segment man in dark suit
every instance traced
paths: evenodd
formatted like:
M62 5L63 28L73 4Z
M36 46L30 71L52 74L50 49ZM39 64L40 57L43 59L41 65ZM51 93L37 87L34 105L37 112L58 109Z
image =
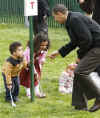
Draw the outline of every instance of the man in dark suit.
M85 16L78 12L69 12L65 6L60 4L59 4L55 6L53 10L53 16L55 20L56 21L61 24L65 24L65 27L68 33L70 38L70 42L56 51L52 52L49 56L52 59L59 55L60 55L63 57L64 57L70 53L73 50L77 48L78 48L77 53L78 57L80 60L79 64L78 65L75 70L75 74L73 87L72 100L72 105L78 110L87 110L87 100L94 98L96 99L95 103L94 104L89 110L91 112L93 112L99 109L100 109L100 78L98 79L93 76L91 76L91 73L94 72L97 66L100 65L100 26L93 20Z

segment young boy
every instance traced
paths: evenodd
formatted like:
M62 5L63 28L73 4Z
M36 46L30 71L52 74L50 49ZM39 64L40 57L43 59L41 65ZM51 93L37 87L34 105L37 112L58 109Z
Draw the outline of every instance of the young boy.
M7 59L3 65L2 70L2 74L4 81L5 88L6 92L5 100L8 102L9 102L11 101L10 90L14 101L14 102L18 101L19 89L19 73L22 68L26 67L27 63L26 62L23 58L23 48L21 44L22 43L17 42L13 42L9 47L9 50L11 54L12 55L8 58Z

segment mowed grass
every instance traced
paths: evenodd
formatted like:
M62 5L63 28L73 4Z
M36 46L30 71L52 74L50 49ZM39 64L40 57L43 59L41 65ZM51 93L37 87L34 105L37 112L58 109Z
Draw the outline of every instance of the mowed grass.
M11 25L1 24L0 27L0 118L99 118L100 116L100 111L94 112L96 113L91 113L83 111L75 111L71 105L71 94L69 95L63 95L59 93L58 88L59 77L61 73L66 67L66 66L72 62L74 62L76 58L76 52L74 51L67 56L68 57L63 58L60 56L53 60L47 58L43 68L41 84L44 92L48 95L47 96L45 99L39 99L35 97L34 100L34 102L32 102L26 97L24 87L20 87L19 101L17 104L16 102L17 106L16 108L13 108L10 104L5 102L4 97L4 89L3 82L1 74L1 68L4 61L9 55L9 49L8 51L9 45L9 44L13 42L14 41L20 41L23 45L25 49L27 42L29 38L29 30L23 25ZM48 53L48 55L53 51L60 48L62 46L68 42L69 38L67 35L66 30L62 28L63 29L49 29L49 36L51 43L51 47ZM93 104L93 100L89 102L89 107Z

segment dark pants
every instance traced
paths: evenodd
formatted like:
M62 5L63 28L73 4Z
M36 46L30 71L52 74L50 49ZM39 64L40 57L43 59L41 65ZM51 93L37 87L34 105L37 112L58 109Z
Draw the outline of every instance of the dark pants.
M12 87L11 91L13 99L14 100L16 100L17 96L18 98L19 92L19 84L20 86L19 82L19 78L17 77L13 77L12 80ZM2 74L3 76L4 84L6 92L5 100L9 100L7 101L11 100L10 91L7 87L6 80L6 78L4 74Z
M95 88L97 86L92 86L93 82L92 83L88 81L90 81L93 79L90 77L89 76L90 73L95 71L98 65L100 65L100 48L94 48L90 50L80 62L75 70L75 75L73 85L72 101L72 105L75 106L87 107L87 101L88 99L97 98L99 101L100 97L100 94L98 94Z
M47 19L43 20L41 20L41 22L37 19L39 18L35 16L34 18L33 16L33 27L34 35L35 35L40 32L46 32L44 33L48 34L48 28Z

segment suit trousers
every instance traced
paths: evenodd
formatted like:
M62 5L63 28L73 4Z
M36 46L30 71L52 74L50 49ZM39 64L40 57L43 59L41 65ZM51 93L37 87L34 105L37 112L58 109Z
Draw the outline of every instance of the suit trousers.
M90 74L96 70L96 69L100 64L100 48L93 48L89 51L88 51L86 55L81 59L79 64L78 65L75 70L75 75L73 83L73 87L72 100L72 105L75 106L87 107L87 100L94 98L98 99L99 101L100 99L100 89L98 94L98 92L97 92L95 88L97 87L94 83L94 81L92 81L92 77L89 76ZM100 83L100 78L99 81Z

